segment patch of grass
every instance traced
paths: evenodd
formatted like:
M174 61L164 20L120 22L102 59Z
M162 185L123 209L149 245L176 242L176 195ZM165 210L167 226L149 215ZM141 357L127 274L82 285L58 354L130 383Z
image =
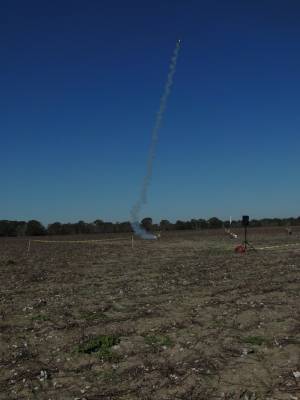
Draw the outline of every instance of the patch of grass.
M31 321L48 321L49 319L49 317L43 314L38 314L34 316L33 315L31 319L33 320Z
M212 322L212 327L223 327L225 326L225 322L222 320L215 320L213 321Z
M119 337L111 335L99 335L101 336L94 337L89 339L78 346L77 351L80 353L90 354L95 353L103 360L114 360L117 356L113 354L112 349L113 346L118 344L120 341Z
M248 336L242 339L244 343L246 343L254 345L259 346L263 344L269 343L269 340L267 338L260 336Z
M107 315L103 313L91 312L87 313L85 313L81 315L82 318L88 321L97 321L97 320L101 321L105 321L109 319Z
M171 339L168 336L164 335L149 335L145 336L145 343L155 348L158 348L163 346L170 347L174 344L173 343Z
M116 382L118 378L117 372L113 369L112 370L108 370L101 372L100 371L97 375L97 378L105 382L112 382L116 383Z
M126 306L116 302L114 302L112 306L112 308L116 311L124 311L126 310Z

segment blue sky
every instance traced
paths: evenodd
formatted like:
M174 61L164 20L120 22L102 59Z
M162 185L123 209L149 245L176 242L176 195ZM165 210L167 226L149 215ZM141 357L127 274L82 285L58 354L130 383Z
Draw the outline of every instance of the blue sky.
M114 221L128 220L131 207L136 202L145 171L150 138L176 40L182 38L182 48L178 61L174 84L160 132L148 201L140 217L151 216L155 221L165 218L172 220L217 216L238 218L245 213L253 217L298 216L300 200L299 172L300 116L300 3L295 0L278 1L274 0L150 1L20 1L1 2L0 25L1 60L0 65L0 127L1 149L0 167L1 187L0 219L38 219L44 222L104 219Z

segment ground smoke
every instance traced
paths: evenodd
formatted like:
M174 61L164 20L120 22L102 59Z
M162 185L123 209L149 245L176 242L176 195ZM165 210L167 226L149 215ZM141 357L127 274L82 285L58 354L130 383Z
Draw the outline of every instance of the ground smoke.
M146 173L144 177L139 198L135 205L133 206L130 214L131 216L131 224L133 229L135 233L144 239L156 239L156 236L152 234L147 232L144 228L140 226L139 222L139 217L140 211L142 207L147 201L147 194L149 185L151 180L153 167L153 162L155 154L156 144L158 137L158 133L166 107L168 98L170 93L173 82L173 78L175 73L177 61L178 56L181 45L180 40L178 40L172 57L170 65L166 83L162 97L161 97L159 110L157 114L153 130L152 129L151 142L148 158Z

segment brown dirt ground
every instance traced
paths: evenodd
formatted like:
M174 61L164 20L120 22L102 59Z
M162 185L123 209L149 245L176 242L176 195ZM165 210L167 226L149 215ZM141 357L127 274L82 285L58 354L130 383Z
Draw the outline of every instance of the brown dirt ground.
M59 240L88 240L82 243L42 243L33 241L28 255L26 239L0 239L0 399L77 400L115 399L120 400L226 399L263 400L300 400L300 243L300 230L288 237L282 229L250 229L249 238L256 247L290 245L251 252L243 255L234 253L233 249L239 241L229 239L222 231L169 233L163 234L160 241L135 241L132 249L129 235L120 236L121 241L89 242L94 236L55 238ZM120 342L110 349L107 357L97 353L86 354L78 352L78 346L100 335L116 335Z

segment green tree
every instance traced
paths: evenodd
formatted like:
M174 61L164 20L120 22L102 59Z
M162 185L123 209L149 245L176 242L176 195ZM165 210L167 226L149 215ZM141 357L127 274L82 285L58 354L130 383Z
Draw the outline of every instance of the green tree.
M198 225L200 228L201 229L206 229L208 228L208 224L206 220L204 219L198 219Z
M17 235L16 228L16 223L12 221L2 220L0 222L0 236L15 236Z
M64 235L71 234L75 234L76 232L76 230L74 224L70 223L66 223L61 225L61 234Z
M114 233L115 229L114 228L114 224L111 222L104 222L104 227L103 232L106 233Z
M59 222L54 222L56 223L49 224L47 229L47 233L50 235L60 235L62 230L62 224Z
M18 221L17 223L16 232L17 236L24 236L26 234L27 224L26 222L22 221Z
M168 231L172 230L174 226L173 225L171 222L165 219L163 219L162 221L161 219L159 226L160 224L160 230L164 231Z
M148 231L151 231L153 229L152 222L152 218L148 217L147 217L143 219L142 219L141 223L142 227Z
M128 221L124 221L126 222L119 223L118 229L119 227L119 232L125 233L126 232L132 232L132 228L130 222Z
M35 220L30 220L27 224L26 231L26 235L29 236L36 236L43 235L47 232L46 231L44 227L39 221Z
M223 224L223 222L219 219L215 217L213 217L208 220L208 227L211 228L215 229L216 228L222 228Z
M185 230L186 228L186 224L185 222L181 220L177 220L175 224L175 229L178 230Z
M77 234L84 234L89 233L88 223L87 225L85 222L81 220L79 221L78 222L74 224L75 232Z
M95 233L103 233L104 231L104 221L100 220L102 219L98 219L94 221L95 229Z

